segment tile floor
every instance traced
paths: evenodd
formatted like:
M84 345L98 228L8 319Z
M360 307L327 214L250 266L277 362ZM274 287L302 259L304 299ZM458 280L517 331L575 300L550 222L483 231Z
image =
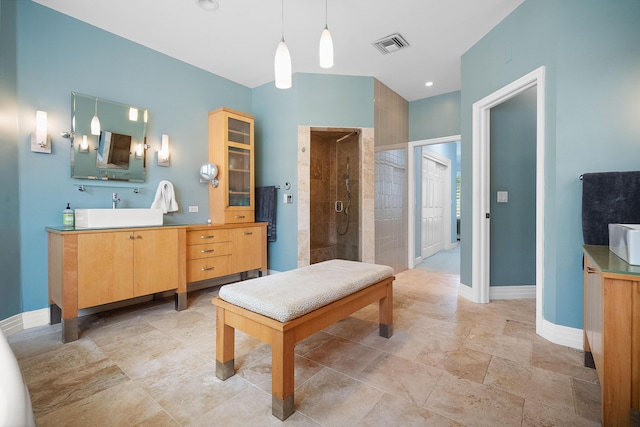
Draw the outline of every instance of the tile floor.
M296 412L283 424L327 426L600 426L599 388L595 371L582 366L582 352L550 343L534 334L534 300L498 301L479 306L456 296L459 276L418 269L403 272L396 275L394 295L394 336L388 340L377 335L377 305L371 305L299 343L296 348L295 395ZM270 347L237 331L236 336L236 375L224 382L215 378L215 310L209 300L218 293L216 288L190 292L188 310L175 313L172 299L161 300L81 318L81 339L64 345L60 342L60 325L37 327L9 337L31 395L38 426L259 426L283 423L271 415L270 374Z

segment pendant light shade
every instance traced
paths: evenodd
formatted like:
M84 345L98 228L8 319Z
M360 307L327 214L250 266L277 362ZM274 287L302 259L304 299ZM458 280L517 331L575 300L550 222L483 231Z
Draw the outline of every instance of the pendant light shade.
M97 102L98 102L97 98L96 98L94 115L91 121L90 127L92 136L93 135L100 135L101 129L101 127L99 119L97 115Z
M334 65L334 61L333 44L331 35L329 31L327 23L328 17L328 0L325 0L325 25L324 29L321 34L319 48L319 60L321 68L330 68Z
M333 52L333 45L332 38L327 26L326 25L321 34L319 48L319 56L320 66L323 68L330 68L334 65Z
M278 89L289 89L292 85L292 75L291 57L289 51L283 36L277 47L274 64L275 78L275 84Z

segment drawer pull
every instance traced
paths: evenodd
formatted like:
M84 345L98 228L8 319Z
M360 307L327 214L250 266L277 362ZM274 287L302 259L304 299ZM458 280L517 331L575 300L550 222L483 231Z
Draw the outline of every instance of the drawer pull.
M586 270L587 274L590 274L597 273L597 270L596 269L591 267L587 267Z
M203 249L202 248L201 253L208 253L213 252L216 250L214 249Z
M201 239L211 239L215 237L214 235L201 235L201 237L200 235Z
M251 235L254 233L252 232L244 232L241 234L246 235Z
M133 235L129 235L128 238L132 240L135 238Z
M201 268L201 271L207 271L212 270L216 267L205 267Z
M243 219L246 217L243 215L235 215L235 218L238 219Z

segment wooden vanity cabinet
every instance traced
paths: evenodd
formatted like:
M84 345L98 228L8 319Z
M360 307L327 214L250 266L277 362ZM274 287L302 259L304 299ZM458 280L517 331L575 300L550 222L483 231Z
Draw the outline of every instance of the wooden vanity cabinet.
M267 271L267 251L266 229L267 223L243 223L233 224L190 225L187 234L187 283L216 278L237 273L245 273L256 268L261 274Z
M603 426L631 426L631 411L637 412L640 407L640 267L629 265L610 251L607 246L587 246L583 247L584 257L584 339L585 365L592 357L601 387L602 422Z
M123 229L71 230L67 231L54 228L47 228L49 244L49 295L51 311L51 323L63 322L62 341L69 342L78 338L77 322L78 310L170 290L176 290L176 310L186 309L186 226L164 226L158 227Z
M255 221L254 186L254 119L251 115L223 107L209 113L208 119L209 133L209 161L217 165L219 183L217 187L209 186L209 213L211 221L216 224L235 223L251 223Z

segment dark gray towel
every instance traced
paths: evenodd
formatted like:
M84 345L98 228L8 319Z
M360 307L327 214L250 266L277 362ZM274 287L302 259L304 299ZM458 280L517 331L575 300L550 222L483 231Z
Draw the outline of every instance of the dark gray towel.
M277 196L277 190L275 186L267 186L263 187L256 187L256 222L268 222L267 231L267 238L268 242L276 242L276 218Z
M609 241L608 234L608 224L613 223L640 224L640 170L630 172L619 172L587 173L583 174L582 209L582 226L584 243L588 245L608 245Z

